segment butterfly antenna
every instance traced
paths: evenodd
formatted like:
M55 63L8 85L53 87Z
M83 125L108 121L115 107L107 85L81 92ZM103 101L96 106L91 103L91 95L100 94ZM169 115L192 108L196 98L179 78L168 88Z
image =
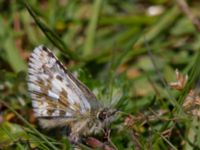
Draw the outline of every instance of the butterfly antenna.
M120 110L117 110L117 114L118 113L121 115L128 116L132 115L130 114Z

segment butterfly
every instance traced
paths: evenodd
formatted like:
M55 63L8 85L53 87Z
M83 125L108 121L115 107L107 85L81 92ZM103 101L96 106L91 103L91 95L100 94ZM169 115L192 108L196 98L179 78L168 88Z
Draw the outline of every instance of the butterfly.
M44 128L52 128L60 126L67 126L70 130L70 134L68 135L70 142L79 142L81 136L98 133L103 128L112 120L115 115L117 111L103 106L97 99L93 93L80 81L74 77L72 73L67 69L64 66L48 48L42 45L35 48L32 53L29 59L28 68L28 88L32 101L32 105L35 115L39 120L40 125Z

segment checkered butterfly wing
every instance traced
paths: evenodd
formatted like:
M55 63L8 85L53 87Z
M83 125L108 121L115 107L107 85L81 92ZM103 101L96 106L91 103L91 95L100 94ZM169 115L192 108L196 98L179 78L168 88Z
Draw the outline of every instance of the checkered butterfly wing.
M29 72L28 86L32 100L32 103L35 115L40 118L51 120L56 119L57 121L62 120L65 122L71 119L75 119L84 116L89 115L93 109L97 109L100 105L96 99L93 93L79 81L66 69L64 67L58 60L50 50L44 46L40 46L35 48L29 59L29 65L28 74ZM56 123L53 123L53 126L56 126ZM51 123L50 122L49 127Z

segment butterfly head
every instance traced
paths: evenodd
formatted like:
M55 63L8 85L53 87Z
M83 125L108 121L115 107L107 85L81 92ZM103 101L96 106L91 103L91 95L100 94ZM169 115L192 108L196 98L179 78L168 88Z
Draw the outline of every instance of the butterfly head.
M117 111L118 110L114 110L109 108L105 108L100 111L99 112L97 115L97 117L101 122L105 122L112 121L113 120L115 115L116 115Z

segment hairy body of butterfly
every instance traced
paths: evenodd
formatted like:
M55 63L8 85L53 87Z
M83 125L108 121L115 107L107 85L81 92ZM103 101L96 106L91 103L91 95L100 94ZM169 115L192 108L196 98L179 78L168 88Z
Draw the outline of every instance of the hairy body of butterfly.
M51 128L59 126L69 126L70 130L69 138L71 142L78 142L81 135L86 135L99 132L107 123L111 121L116 111L111 109L105 108L98 102L94 94L68 71L54 55L49 49L42 45L35 48L29 59L29 65L28 74L29 72L28 87L32 101L32 105L36 116L39 120L42 127L45 128Z

